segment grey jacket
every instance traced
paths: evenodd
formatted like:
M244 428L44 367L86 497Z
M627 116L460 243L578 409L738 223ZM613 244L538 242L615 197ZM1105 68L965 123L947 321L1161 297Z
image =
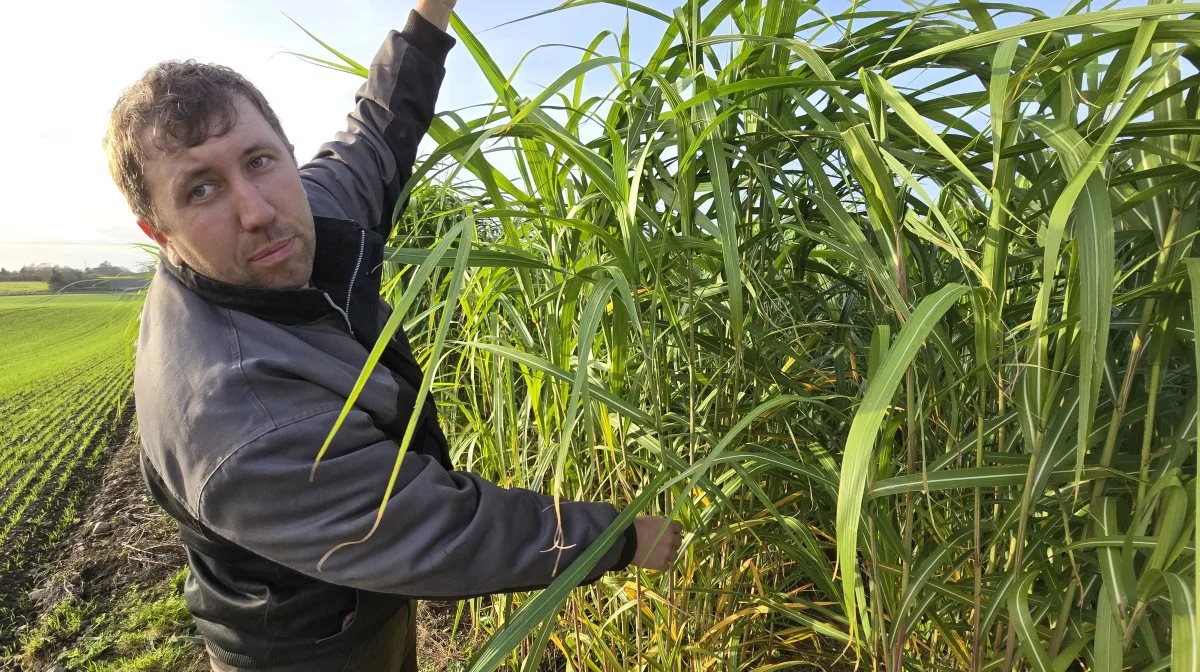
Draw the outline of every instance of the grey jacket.
M136 355L135 394L146 481L155 499L179 522L192 570L184 592L200 631L218 659L235 666L266 667L351 647L415 598L456 598L543 587L551 583L557 554L550 552L559 523L549 496L526 490L500 488L476 475L453 470L433 403L421 408L419 430L403 461L385 515L369 541L339 549L317 570L322 556L337 544L362 538L372 527L423 375L402 332L397 333L310 482L313 461L352 389L391 309L378 297L384 240L391 230L392 205L410 174L418 143L431 121L445 56L454 41L413 12L405 31L390 33L376 57L344 131L301 170L316 222L317 246L311 289L275 290L231 286L162 261L147 293ZM614 521L617 511L607 503L569 502L562 507L566 546L559 567L565 567ZM589 573L589 580L629 564L636 540L632 527Z

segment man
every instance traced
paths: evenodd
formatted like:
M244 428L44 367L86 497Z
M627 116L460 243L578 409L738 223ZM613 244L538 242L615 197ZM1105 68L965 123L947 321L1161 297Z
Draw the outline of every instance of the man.
M448 599L544 587L607 528L618 514L608 503L566 502L561 508L562 558L554 551L559 521L550 497L527 490L504 490L470 473L454 472L433 403L413 408L422 374L401 331L390 343L310 483L314 458L345 402L390 311L379 295L383 242L391 234L393 204L411 172L419 141L431 122L446 55L455 41L444 33L455 0L419 0L404 30L388 34L357 97L347 128L304 166L298 166L278 120L258 90L230 69L187 62L165 62L149 70L115 105L105 143L111 170L145 233L160 245L162 259L146 297L137 352L135 383L144 475L153 497L178 521L191 568L184 593L215 670L416 670L413 598ZM642 515L589 573L588 580L632 564L659 571L670 566L680 545L679 523ZM413 412L420 421L384 516L368 541L343 547L320 563L327 551L371 531L406 426Z

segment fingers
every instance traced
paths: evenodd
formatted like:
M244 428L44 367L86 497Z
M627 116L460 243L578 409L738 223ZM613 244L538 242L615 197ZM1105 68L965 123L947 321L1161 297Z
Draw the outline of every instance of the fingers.
M679 522L656 516L638 516L634 523L637 530L639 545L632 564L654 571L666 571L677 560L682 544L683 525Z
M673 561L682 545L682 524L678 521L671 520L665 527L663 536L670 552L670 556Z
M676 562L682 545L682 525L677 521L671 521L664 529L662 542L665 547L665 555L662 570L664 571Z

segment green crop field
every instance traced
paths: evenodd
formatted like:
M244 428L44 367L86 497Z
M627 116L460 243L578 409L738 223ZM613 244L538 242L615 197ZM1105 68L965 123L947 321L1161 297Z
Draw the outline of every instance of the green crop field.
M124 423L129 420L132 385L131 350L141 299L106 295L0 297L0 440L0 545L4 550L0 563L0 593L24 586L22 580L34 555L51 546L74 520L87 480Z
M44 281L0 281L0 297L5 296L37 294L44 294L50 292L48 283Z

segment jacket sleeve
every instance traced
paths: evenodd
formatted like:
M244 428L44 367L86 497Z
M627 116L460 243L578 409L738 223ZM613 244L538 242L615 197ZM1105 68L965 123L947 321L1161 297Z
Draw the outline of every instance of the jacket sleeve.
M432 121L437 97L444 75L445 57L456 41L413 10L403 31L391 31L378 51L370 67L367 81L357 90L354 110L347 117L347 131L337 133L334 140L322 146L313 160L299 168L314 215L353 220L387 238L391 234L393 209L400 192L411 175L419 143Z
M448 472L429 456L408 452L402 460L395 487L384 514L370 540L338 549L318 572L318 562L327 551L341 543L361 539L372 529L399 447L376 428L367 414L356 409L349 415L309 483L312 461L338 412L322 413L273 430L237 450L212 473L199 498L199 520L222 537L270 560L329 583L417 598L452 599L546 587L553 579L557 554L553 549L558 522L551 497L524 489L503 489L471 473ZM608 503L562 502L562 527L565 537L557 571L564 571L614 520L618 512ZM594 581L606 571L624 568L633 556L637 538L631 525L588 574L586 581Z

